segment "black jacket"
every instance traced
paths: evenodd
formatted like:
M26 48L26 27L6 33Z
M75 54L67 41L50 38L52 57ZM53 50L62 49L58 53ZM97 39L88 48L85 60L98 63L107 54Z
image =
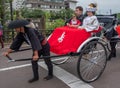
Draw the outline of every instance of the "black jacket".
M25 33L20 33L22 32L18 33L10 47L10 49L14 50L18 50L24 41L26 42L27 40L27 38L30 42L31 46L33 50L34 52L34 50L38 50L38 51L42 49L42 47L41 43L44 39L45 38L42 34L37 31L37 30L25 27Z

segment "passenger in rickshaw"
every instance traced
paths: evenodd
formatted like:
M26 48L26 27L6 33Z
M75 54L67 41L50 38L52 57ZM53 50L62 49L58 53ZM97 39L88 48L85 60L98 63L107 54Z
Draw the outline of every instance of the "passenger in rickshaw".
M82 24L84 17L83 12L83 8L81 6L77 6L75 9L75 12L74 13L76 17L81 23L80 25L82 25ZM68 22L69 24L72 18L71 18L69 19L65 22L65 27L67 24Z
M97 5L95 3L91 3L88 7L89 8L86 8L87 17L84 18L82 26L79 26L80 29L85 29L87 33L88 32L91 32L95 30L98 30L99 26L99 23L96 16L95 17L95 13L97 9Z
M68 24L67 22L67 26L77 28L79 27L81 23L80 20L78 20L76 15L74 13L72 17L72 18Z

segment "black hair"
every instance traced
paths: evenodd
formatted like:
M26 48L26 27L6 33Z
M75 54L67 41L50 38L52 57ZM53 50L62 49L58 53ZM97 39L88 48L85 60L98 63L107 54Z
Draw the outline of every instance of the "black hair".
M78 10L83 11L83 7L79 6L77 6L76 9L80 9Z
M92 3L88 5L94 8L98 7L97 6L97 4L96 3Z

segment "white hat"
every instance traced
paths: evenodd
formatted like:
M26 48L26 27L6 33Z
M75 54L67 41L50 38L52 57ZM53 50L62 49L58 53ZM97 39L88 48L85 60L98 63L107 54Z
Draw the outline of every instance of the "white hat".
M97 8L91 7L90 6L86 8L86 11L90 11L93 12L97 11Z
M90 11L93 12L97 11L97 4L93 3L89 4L89 5L86 9L86 11Z

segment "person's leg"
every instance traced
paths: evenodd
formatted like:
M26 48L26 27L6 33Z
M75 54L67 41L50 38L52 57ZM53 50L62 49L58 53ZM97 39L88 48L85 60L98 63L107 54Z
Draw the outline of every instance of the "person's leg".
M33 75L34 77L33 78L29 80L29 83L35 82L35 81L39 80L38 65L38 61L32 61L34 60L31 61L32 65Z
M4 48L4 44L2 38L2 36L0 36L0 38L1 48Z
M38 61L32 61L32 66L34 77L35 78L39 78L38 71Z
M53 78L53 66L50 58L44 58L44 60L47 66L48 70L48 76L44 77L45 80L49 80L49 79ZM44 44L42 51L43 51L42 54L44 56L50 56L50 47L48 43L45 45Z
M110 56L109 54L108 60L111 60L112 57L116 57L116 46L117 42L112 42L111 40L110 44L111 48Z

